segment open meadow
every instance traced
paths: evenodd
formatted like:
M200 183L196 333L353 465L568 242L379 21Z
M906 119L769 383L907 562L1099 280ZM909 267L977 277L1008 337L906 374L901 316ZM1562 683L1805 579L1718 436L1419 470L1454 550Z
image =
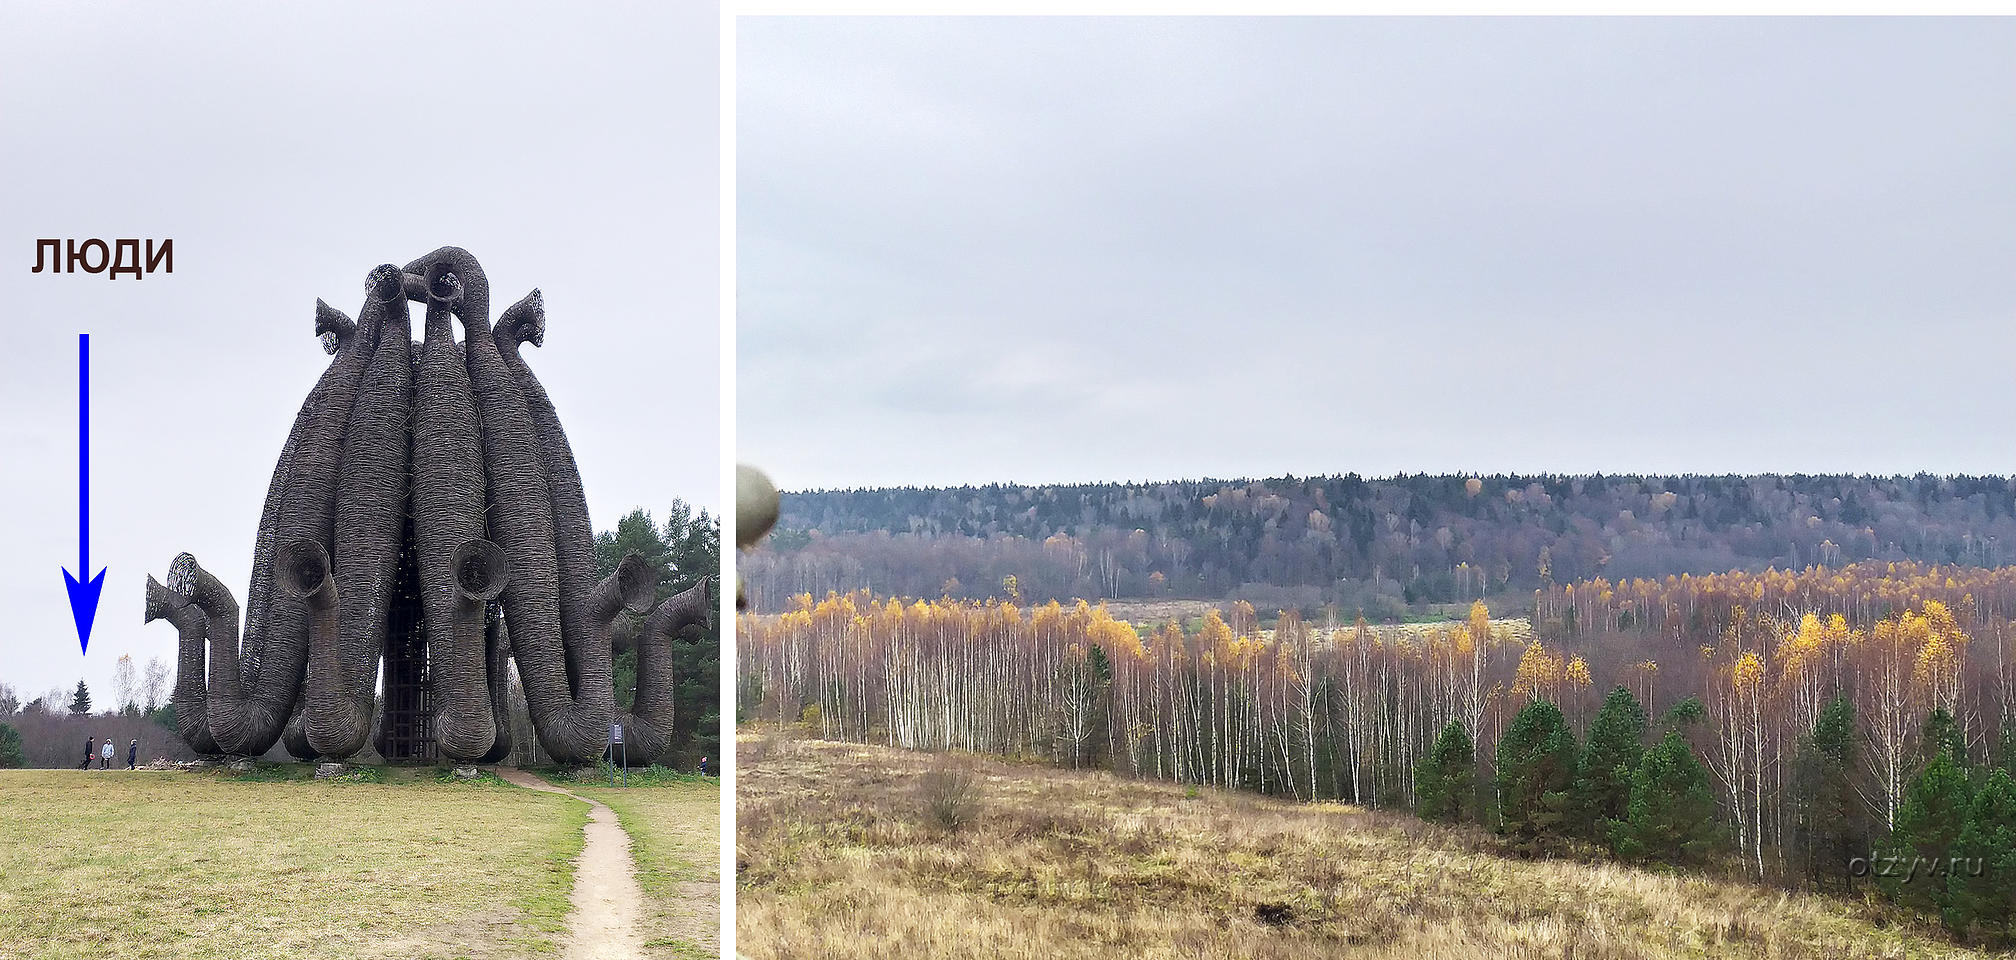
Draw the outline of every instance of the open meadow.
M577 799L515 787L489 775L463 783L434 768L359 768L357 782L306 780L312 765L261 765L247 772L0 771L0 959L19 960L162 958L514 958L558 955L566 942L570 899L589 806ZM714 956L713 940L696 932L717 924L713 902L691 906L697 916L675 917L684 900L662 899L655 875L677 876L687 858L711 871L715 847L682 835L689 829L714 833L718 789L704 784L609 791L603 801L627 810L625 826L639 835L636 854L654 910L645 920L657 931L692 929L693 947L663 956Z
M755 960L806 958L1295 958L1630 958L1958 958L1978 956L1876 902L1794 893L1743 882L1600 862L1510 858L1482 829L1433 826L1409 816L1326 802L1312 804L995 760L772 735L739 738L737 949Z

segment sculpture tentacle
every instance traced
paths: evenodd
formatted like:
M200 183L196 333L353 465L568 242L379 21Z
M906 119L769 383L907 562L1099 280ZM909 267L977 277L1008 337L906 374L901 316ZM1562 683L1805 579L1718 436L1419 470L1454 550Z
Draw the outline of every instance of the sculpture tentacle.
M186 744L199 754L214 755L222 753L208 729L206 668L204 663L207 635L204 615L184 597L169 590L149 575L145 587L145 623L165 618L178 630L178 671L171 702L174 706L178 732Z
M273 557L274 571L272 577L278 594L299 605L307 616L311 650L320 655L335 650L338 635L336 588L330 572L327 552L315 541L303 538L292 540L278 546ZM303 759L312 759L316 752L307 739L305 723L306 703L295 709L286 729L290 752ZM303 741L297 745L310 756L303 757L296 749L296 739Z
M441 753L456 760L474 761L490 752L496 733L496 718L491 709L484 619L486 603L509 581L503 553L485 537L483 456L468 372L454 341L451 312L463 303L468 289L455 264L443 259L427 265L424 277L429 296L414 407L412 510L431 680L436 697L434 738Z
M342 386L338 381L353 380L361 370L361 363L351 364L342 352L352 344L357 327L348 317L319 298L316 302L315 332L326 353L336 357L304 401L291 428L271 478L262 511L255 541L251 581L246 601L241 677L254 682L260 675L264 649L270 636L268 613L271 590L271 556L276 544L284 506L296 473L297 449L323 409L342 408L342 419L347 419L348 396L330 396Z
M501 605L493 601L485 605L485 640L488 657L488 677L490 706L494 720L495 734L492 748L477 761L483 763L498 763L510 756L513 744L512 723L509 694L511 653L507 629L504 623Z
M677 677L673 665L673 644L680 632L691 626L705 625L710 605L709 581L703 577L696 585L666 600L653 610L638 641L637 662L637 689L627 727L632 733L627 739L629 758L638 763L648 764L662 758L669 747L673 734Z
M595 672L590 664L610 660L613 652L588 610L588 595L596 587L594 537L578 467L552 401L520 352L521 342L542 343L546 324L542 294L536 289L504 311L496 324L498 352L515 379L532 421L540 458L545 470L554 531L556 564L558 575L562 642L570 674L578 685Z
M550 489L536 428L517 377L501 355L495 331L488 320L487 301L466 295L458 316L464 324L466 361L482 429L492 534L512 562L512 578L501 597L514 655L538 736L546 751L564 763L597 757L614 713L613 687L608 658L585 657L570 676L561 625L559 573ZM472 258L457 248L445 248L427 258L476 269Z
M304 680L296 695L294 705L282 733L281 741L290 755L298 760L311 761L320 757L308 740L305 726L306 686L304 673Z
M331 543L341 563L333 571L338 593L334 650L314 648L309 658L309 699L304 718L308 741L320 755L341 759L358 753L370 732L373 699L408 505L409 423L412 411L411 326L403 273L389 264L373 269L365 315L376 340L349 410L347 427L336 438L340 455L325 461L335 475L334 495L344 508L331 517L329 540L323 540L310 525L303 525L301 537L316 544Z
M590 592L596 589L594 537L578 467L550 398L518 349L526 340L541 345L546 324L542 294L536 289L504 311L496 324L498 352L517 384L529 414L545 474L553 524L562 646L577 695L589 683L613 683L613 651L606 625L599 623L591 610Z
M269 671L258 686L241 682L239 651L239 605L226 586L201 567L192 555L183 552L170 565L168 587L203 613L208 642L207 726L220 752L250 756L262 754L277 740L291 710L292 682L284 688L284 695L274 696L276 674Z

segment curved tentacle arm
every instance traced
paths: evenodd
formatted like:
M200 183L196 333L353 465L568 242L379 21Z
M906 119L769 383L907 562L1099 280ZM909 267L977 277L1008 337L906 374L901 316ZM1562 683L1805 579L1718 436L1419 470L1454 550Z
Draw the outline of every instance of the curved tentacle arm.
M217 755L222 753L208 729L207 718L208 691L205 678L206 622L203 614L184 597L169 590L149 575L145 586L145 623L163 618L176 627L178 634L178 668L176 684L170 701L174 705L178 732L184 741L199 754Z
M312 761L321 757L308 741L305 726L305 713L306 693L304 680L303 688L296 698L296 703L282 734L282 742L290 755L301 761Z
M625 554L611 574L601 580L587 598L588 607L598 629L606 631L613 623L618 613L626 610L637 615L649 613L655 588L649 568L641 556L633 551Z
M676 678L673 662L673 643L684 629L705 624L711 603L709 581L703 578L698 584L662 602L650 615L638 644L637 689L627 729L635 732L626 738L630 758L647 765L663 757L670 745L674 726Z
M495 735L491 749L477 763L499 763L510 756L513 748L512 717L510 702L510 673L511 655L508 632L504 623L501 605L493 601L485 605L485 639L487 654L489 695Z
M498 355L513 380L529 417L538 458L545 478L558 592L560 638L571 689L577 698L605 688L613 690L613 652L596 589L596 557L593 534L578 468L550 397L520 354L522 342L542 343L546 323L542 296L537 289L505 310L492 331Z
M396 280L397 268L382 265L367 278L367 302L357 322L318 299L314 330L334 359L304 401L276 466L261 516L246 604L242 637L232 634L238 666L233 676L210 675L209 684L231 686L206 704L206 739L219 749L251 755L264 752L289 729L298 727L307 652L307 626L299 606L274 596L272 558L280 541L306 536L329 543L335 495L337 455L349 419L353 397L376 342L379 309L373 303L384 299L386 280ZM304 737L289 736L289 751L298 757L310 756ZM221 742L214 733L229 730L235 742ZM180 585L171 569L171 585ZM210 657L219 655L213 643Z
M604 653L605 660L610 659L613 648L611 629L619 613L627 611L637 616L649 612L656 585L648 566L638 554L630 551L621 559L616 568L581 599L582 605L592 618L597 644ZM611 671L612 719L613 717L613 670Z
M308 642L307 667L310 694L304 718L308 742L321 755L342 760L362 750L370 731L378 671L397 576L407 505L411 439L409 428L412 411L411 318L404 292L405 274L388 263L372 270L367 311L375 343L347 411L347 422L318 462L332 473L333 496L316 501L320 523L289 531L323 548L325 567L330 553L345 559L333 572L339 586L334 640Z
M423 275L412 272L413 265L409 265L402 273L402 288L403 294L409 301L422 304L428 303L431 298L427 278Z
M277 646L276 659L279 670L298 672L303 659L298 618L272 609L271 554L278 540L298 533L287 528L301 523L301 494L316 485L303 474L314 474L317 439L332 430L340 432L347 417L350 392L363 366L362 344L358 340L359 325L320 298L316 302L314 330L325 352L335 357L303 403L288 434L270 480L255 540L252 574L245 603L240 662L243 682L261 684L268 646Z
M347 315L318 298L316 305L316 316L315 331L327 354L333 355L356 334L357 326Z
M329 676L336 670L339 653L339 617L336 582L331 574L328 555L321 545L309 539L294 539L278 546L274 559L274 583L279 593L302 606L308 616L311 662L308 669L309 676ZM329 684L308 684L304 692L304 702L300 713L305 748L316 753L307 726L308 718L341 709L345 699L342 691Z
M412 503L413 529L431 681L436 697L434 739L442 755L454 760L475 762L491 751L496 733L496 717L491 708L484 620L486 604L510 581L504 551L486 539L483 453L469 375L453 337L452 312L461 307L469 292L458 265L445 257L429 264L421 278L428 294L423 346L419 357L413 423Z
M291 675L281 677L278 671L270 671L256 684L241 683L239 652L239 605L226 586L188 554L183 552L170 566L168 587L203 613L209 645L208 697L205 710L210 735L223 753L253 756L263 753L278 739L293 708L292 700L299 680Z
M466 362L481 424L489 497L490 534L512 559L512 581L500 598L528 706L543 747L562 762L590 760L601 753L614 712L613 686L606 640L584 655L568 656L569 633L563 629L562 596L581 597L592 583L570 592L564 586L556 550L554 509L549 486L550 467L542 457L539 432L518 377L502 355L496 331L488 321L487 284L479 303L476 284L464 275L466 294L457 316L464 322ZM459 262L467 253L448 247L422 262Z
M496 326L500 349L508 349L513 357L519 354L518 345L529 342L536 346L542 346L547 322L543 306L543 293L536 288L504 311L497 320Z
M486 609L509 583L509 565L501 548L488 540L476 539L462 545L451 558L454 579L452 607L443 618L448 629L438 632L433 629L434 613L430 607L428 641L430 664L440 665L433 682L440 701L435 717L435 740L441 751L450 758L477 763L491 752L500 731L489 674L491 659L486 628Z
M460 287L453 312L466 325L478 323L489 327L489 288L486 275L477 260L462 248L447 245L407 264L404 270L407 277L405 289L409 300L421 303L431 302L439 292L434 282L444 274L450 274Z

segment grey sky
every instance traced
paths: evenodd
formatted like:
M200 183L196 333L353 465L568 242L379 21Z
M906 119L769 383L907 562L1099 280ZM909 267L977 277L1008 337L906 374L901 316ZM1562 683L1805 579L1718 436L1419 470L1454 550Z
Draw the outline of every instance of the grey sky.
M643 4L583 12L551 5L247 4L8 4L0 8L0 134L8 188L0 206L0 300L9 306L0 369L0 544L0 679L30 697L84 677L107 704L117 656L174 658L174 629L141 623L142 583L187 549L244 597L255 527L271 469L301 401L328 363L312 331L317 296L355 317L368 270L382 262L404 263L446 243L463 246L483 262L498 310L538 286L550 316L545 348L527 352L566 423L598 528L638 505L660 518L675 496L715 510L719 499L718 25L712 4ZM59 568L76 566L76 340L78 331L93 333L93 565L110 568L88 659L80 660ZM173 238L175 272L137 282L86 275L32 275L35 238Z
M738 456L767 467L784 488L1402 471L2016 472L2016 20L1170 20L743 20L738 27Z

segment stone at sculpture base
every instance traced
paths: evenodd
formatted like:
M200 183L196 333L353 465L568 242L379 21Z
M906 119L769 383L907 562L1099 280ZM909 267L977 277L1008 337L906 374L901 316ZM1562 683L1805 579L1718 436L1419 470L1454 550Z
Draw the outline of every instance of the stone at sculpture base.
M481 771L475 767L458 767L454 769L454 776L460 779L474 779L481 775Z
M324 762L317 766L315 777L321 779L339 776L347 772L348 768L347 764L328 762Z

